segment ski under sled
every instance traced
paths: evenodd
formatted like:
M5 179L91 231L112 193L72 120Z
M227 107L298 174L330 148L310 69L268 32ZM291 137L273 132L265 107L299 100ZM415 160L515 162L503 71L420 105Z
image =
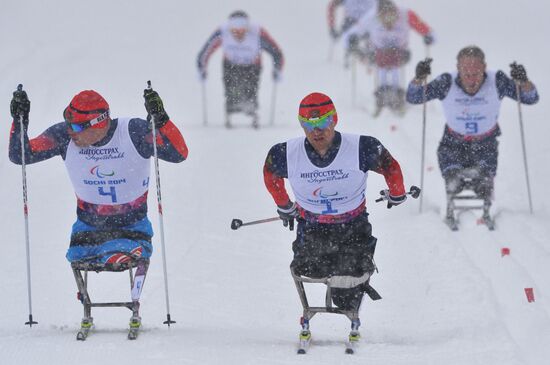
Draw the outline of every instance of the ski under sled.
M81 321L81 326L76 336L76 340L83 341L87 339L94 326L93 318L91 313L92 307L125 307L132 311L132 315L130 319L127 337L130 341L137 339L141 325L141 318L139 315L139 298L149 263L149 259L131 257L128 261L122 262L102 264L91 261L91 260L72 262L71 266L78 288L77 298L83 304L84 315ZM93 302L88 291L88 271L93 271L97 273L104 272L118 272L129 271L130 286L132 293L132 300L125 302Z
M359 317L359 308L352 310L345 310L333 306L332 301L332 278L323 278L317 279L304 276L297 274L291 267L291 274L294 280L303 308L303 313L300 322L302 328L299 334L299 341L297 350L297 354L307 354L311 345L311 334L309 322L317 313L331 313L345 315L351 322L351 329L348 338L345 342L345 354L354 354L357 349L357 345L360 339L359 327L361 323ZM325 306L321 307L311 307L308 302L304 286L304 283L314 283L325 284L327 287L325 298ZM365 292L373 300L381 299L381 296L377 293L375 289L370 286L367 279ZM367 274L370 279L370 273Z
M484 202L483 205L465 206L456 206L454 200L475 200L480 198L474 196L457 196L459 197L454 197L452 202L448 204L447 213L445 220L445 222L452 231L459 231L459 217L460 213L467 211L479 210L483 210L482 217L478 219L478 224L485 224L490 231L495 230L495 222L489 211L490 203Z
M479 177L479 172L474 168L467 168L461 172L457 178L460 187L455 193L447 192L447 206L445 222L453 232L459 229L459 222L458 217L460 213L465 211L482 210L482 216L477 222L486 225L490 231L495 230L495 222L490 213L491 203L491 198L487 196L480 196L475 193L475 179Z
M252 103L241 103L241 104L234 106L229 110L226 110L225 115L225 127L228 129L232 129L233 125L231 121L231 115L243 113L247 117L251 117L251 125L253 129L259 129L259 118L257 106Z

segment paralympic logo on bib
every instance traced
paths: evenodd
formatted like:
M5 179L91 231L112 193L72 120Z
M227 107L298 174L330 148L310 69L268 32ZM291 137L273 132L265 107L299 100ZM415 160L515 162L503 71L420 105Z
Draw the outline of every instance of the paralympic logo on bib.
M322 198L317 201L310 200L311 203L325 205L326 207L322 212L322 214L334 214L338 213L338 209L333 208L332 203L338 201L345 199L344 197L338 197L339 192L334 190L327 190L323 191L323 187L319 187L312 192L312 196Z
M324 199L327 199L338 195L339 194L337 191L333 192L323 192L323 188L321 187L320 187L313 191L313 195L317 197L318 196Z
M108 173L102 172L100 171L100 167L99 165L95 165L90 171L91 174L97 176L97 177L102 179L106 177L110 177L115 175L115 173L116 172L112 171Z

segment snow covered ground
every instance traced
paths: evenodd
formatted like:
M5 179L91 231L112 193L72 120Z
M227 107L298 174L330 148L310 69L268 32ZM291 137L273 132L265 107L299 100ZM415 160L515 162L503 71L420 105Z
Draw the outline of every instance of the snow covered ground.
M476 223L476 214L464 213L460 232L450 232L443 223L444 193L435 153L443 127L442 109L437 103L429 104L424 212L419 214L417 200L391 210L372 202L384 186L382 177L370 174L368 194L371 219L379 244L376 257L380 272L371 282L385 299L374 303L366 299L361 311L363 336L358 353L352 357L343 354L343 342L349 331L349 320L332 315L320 315L312 321L314 347L305 358L294 355L301 308L289 271L293 235L276 222L230 231L229 224L234 217L249 220L274 216L274 204L263 186L262 167L267 150L275 143L302 134L296 120L297 104L307 92L322 91L331 95L339 112L339 131L377 136L401 163L407 185L420 183L421 107L411 107L402 120L386 112L374 121L364 109L372 109L372 78L363 69L358 72L360 108L351 107L350 72L343 69L340 44L335 49L333 62L328 62L329 44L325 21L326 1L312 0L266 2L250 0L205 1L28 1L0 3L0 97L4 106L4 138L0 138L0 175L2 179L0 225L4 237L0 259L0 364L7 364L222 364L470 364L545 364L550 356L550 214L546 190L550 183L548 164L550 127L545 119L550 113L547 35L550 4L544 1L475 1L436 2L432 0L399 1L400 5L411 6L436 30L437 42L431 50L434 74L454 69L457 50L473 42L485 49L489 68L507 70L511 60L523 63L542 96L539 105L523 108L535 214L529 215L516 103L508 99L502 105L499 170L496 182L497 231L491 232ZM184 133L190 149L189 160L180 165L161 163L171 315L178 323L168 329L161 322L167 317L159 241L142 296L143 333L136 342L127 341L125 332L130 314L126 309L95 309L96 330L85 343L74 341L82 312L69 266L64 257L75 208L73 192L60 158L28 167L33 313L39 324L31 329L23 325L28 316L20 168L7 161L7 144L10 121L8 105L17 83L23 83L32 103L30 135L35 136L56 121L73 95L83 89L95 89L107 97L113 116L144 116L142 93L148 79L163 98L169 114ZM207 87L209 126L202 127L201 91L195 67L195 56L213 29L238 7L247 10L252 17L265 26L285 51L286 65L282 82L277 89L276 126L267 127L272 88L269 62L265 64L260 97L263 129L251 131L245 121L237 122L241 127L228 131L223 126L220 51L211 59ZM97 299L127 299L128 292L126 274L92 274L92 294ZM410 79L416 62L426 54L419 36L411 35L412 61L406 71ZM157 228L154 188L150 195L151 219ZM536 301L528 304L523 289L533 287ZM501 258L501 247L509 247L512 255Z

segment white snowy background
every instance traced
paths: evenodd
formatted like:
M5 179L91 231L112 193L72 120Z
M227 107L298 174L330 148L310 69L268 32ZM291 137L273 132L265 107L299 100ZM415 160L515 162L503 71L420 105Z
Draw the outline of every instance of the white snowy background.
M410 6L435 29L437 42L430 50L434 75L455 69L455 55L462 46L477 44L485 50L489 68L507 71L513 60L523 63L542 96L539 105L523 108L534 208L534 215L529 214L516 102L504 100L500 118L502 132L494 209L498 227L493 233L477 223L478 213L463 213L460 232L450 232L443 223L444 199L443 183L437 167L436 148L444 126L441 107L436 101L428 106L424 213L418 214L418 200L390 210L373 202L385 181L374 173L369 176L368 207L378 245L376 258L380 271L371 281L384 299L375 303L366 299L362 307L362 339L356 356L344 355L343 343L349 331L349 320L335 315L319 315L312 320L313 346L309 354L300 358L295 354L301 306L288 269L293 235L276 222L230 231L231 218L250 220L274 216L275 207L263 184L262 165L271 145L302 134L296 119L298 100L311 91L325 92L333 98L339 114L338 131L377 136L401 163L407 186L420 183L422 108L411 106L403 119L385 111L376 121L365 110L372 110L373 77L364 69L358 70L358 108L351 106L351 72L342 67L342 45L336 45L332 62L327 61L330 47L326 23L326 1L312 0L145 1L141 0L51 1L0 1L0 96L4 119L0 149L2 255L0 259L0 364L298 364L546 364L550 355L550 218L548 196L549 123L548 23L549 3L541 0L398 1L399 5ZM182 130L190 149L189 160L179 165L161 163L171 315L178 322L169 329L161 323L167 318L159 237L142 298L143 333L132 343L125 338L130 311L123 309L94 309L95 331L85 343L74 340L82 313L70 267L64 257L75 215L75 198L60 157L28 167L33 314L39 324L31 328L24 326L28 314L20 167L10 163L7 157L8 134L11 123L8 105L17 83L23 83L32 103L29 133L33 137L62 118L62 112L74 94L84 89L96 89L110 102L112 116L145 116L141 91L151 79L173 120ZM237 129L224 129L220 50L211 60L207 84L208 126L203 128L201 90L195 65L197 53L213 30L235 9L243 9L266 28L282 47L286 60L282 83L278 84L275 127L268 126L272 88L270 58L265 56L260 95L262 129L251 130L246 120L236 120ZM93 298L99 300L127 299L129 295L127 274L91 274ZM411 34L412 62L406 67L407 81L412 77L415 63L426 55L419 35ZM150 193L150 217L158 233L155 188ZM536 301L528 304L524 290L533 287ZM511 256L501 257L501 247L510 247ZM323 295L321 289L313 288L312 300Z

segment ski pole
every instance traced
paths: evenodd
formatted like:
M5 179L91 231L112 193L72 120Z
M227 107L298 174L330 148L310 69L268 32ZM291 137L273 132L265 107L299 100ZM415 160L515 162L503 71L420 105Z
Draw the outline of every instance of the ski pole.
M422 131L421 154L421 165L420 184L420 188L423 189L424 187L424 177L425 155L425 151L426 129L426 111L427 107L426 98L427 80L423 80L423 101L422 124ZM419 213L422 213L423 202L423 198L420 196L419 207Z
M426 97L427 89L427 77L423 81L423 101L422 124L422 132L421 155L421 164L420 185L420 189L424 189L424 181L425 159L425 142L426 138L427 110L427 95ZM422 213L423 202L423 198L421 195L419 203L419 213ZM431 59L428 57L424 60L431 64ZM425 48L428 50L428 47Z
M232 230L236 230L243 226L246 226L259 224L271 222L280 220L280 217L274 217L270 218L258 220L246 222L243 223L243 221L239 219L233 219L231 223L231 228Z
M274 82L272 88L271 108L270 113L270 125L272 126L274 125L275 113L276 100L277 88L277 82Z
M405 195L411 195L412 198L417 199L420 195L421 197L421 188L418 187L413 185L414 186L411 186L409 191L405 193L407 194ZM375 200L376 203L386 200L388 200L388 198L386 194L384 193L386 192L385 190L381 190L380 193L381 197Z
M156 129L154 123L154 116L148 113L147 120L152 123L152 129L153 149L155 169L156 179L157 196L159 219L159 225L161 241L163 268L165 292L165 296L167 315L167 320L162 323L166 324L170 327L171 323L177 323L171 319L169 302L168 279L167 271L166 254L164 234L163 214L161 193L160 174L157 150L156 133ZM151 81L147 81L148 89L152 91Z
M525 173L529 205L530 213L533 214L533 210L531 193L527 159L526 146L525 142L523 122L520 95L520 86L519 82L516 82L516 92L517 98L518 112L520 128L520 132L522 145L524 164Z
M207 117L207 102L206 91L205 80L201 80L202 97L203 115L203 125L206 126L207 126L208 122Z
M356 107L357 104L356 101L357 88L356 83L357 85L356 76L356 67L357 69L356 62L356 57L352 54L351 56L350 54L351 60L351 80L352 106Z
M335 43L335 41L333 40L331 40L329 45L328 58L329 63L332 62L333 58Z
M26 176L25 144L24 135L25 137L23 115L18 112L18 116L20 127L21 159L22 173L23 206L26 252L26 261L28 301L29 312L28 321L24 324L31 326L38 323L33 320L32 309L32 301L30 259L30 241L29 230L28 207L27 187ZM23 84L18 84L16 93L20 96L22 96L26 93L23 90Z

